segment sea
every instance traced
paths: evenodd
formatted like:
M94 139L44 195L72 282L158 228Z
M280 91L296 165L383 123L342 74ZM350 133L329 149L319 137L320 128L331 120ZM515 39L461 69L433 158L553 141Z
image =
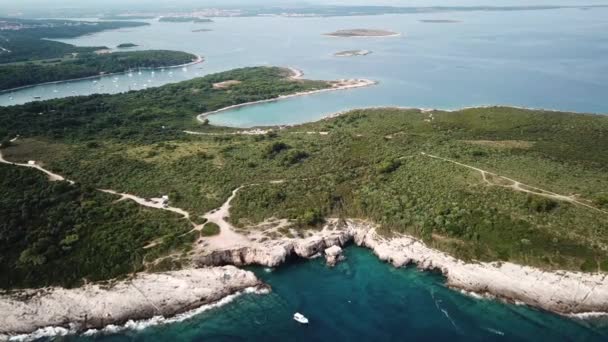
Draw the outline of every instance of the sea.
M0 95L0 105L7 106L33 101L37 97L46 99L97 93L116 93L153 87L240 67L260 65L294 67L303 70L306 78L319 79L369 78L379 82L377 86L300 97L227 111L209 118L213 124L240 127L293 124L316 120L333 113L354 108L380 106L395 106L450 109L484 105L509 105L601 114L608 114L608 8L571 8L533 11L473 11L351 17L313 18L260 17L238 18L216 18L214 23L204 24L150 22L150 26L109 31L61 41L81 46L115 46L121 43L136 43L139 49L169 49L186 51L204 56L206 62L185 68L133 72L96 79L37 86ZM92 341L538 341L608 341L608 319L585 319L565 317L519 305L462 293L447 288L441 275L408 268L397 269L378 260L369 250L349 246L346 250L346 260L334 268L328 268L322 260L295 260L275 269L251 268L257 275L273 288L268 294L249 291L177 320L156 319L79 335L44 337L39 340ZM347 28L371 28L386 29L402 33L397 37L371 38L334 38L322 34ZM335 52L356 49L372 50L372 54L358 57L334 57ZM296 311L310 319L309 325L301 325L291 318ZM430 23L423 20L450 20L454 23ZM195 32L204 27L213 31Z
M304 71L306 78L330 80L348 78L369 78L379 82L378 86L337 92L331 92L242 108L210 117L213 124L241 127L282 124L293 124L316 120L330 114L348 109L378 106L396 106L450 109L486 105L507 105L606 114L608 110L608 8L581 8L523 11L460 11L416 14L314 18L262 17L216 18L214 23L203 24L185 23L161 23L151 20L149 26L108 31L61 41L81 46L105 46L113 48L122 43L138 43L137 49L168 49L185 51L205 56L205 63L185 68L134 72L96 79L41 86L0 94L0 106L16 104L42 99L99 93L113 93L148 88L240 67L261 65L295 67ZM322 34L348 28L380 28L402 33L397 37L371 38L336 38ZM358 49L371 50L371 55L354 57L334 57L335 52ZM453 23L429 23L424 20L457 20ZM193 32L201 29L211 29L206 32Z
M568 318L520 305L482 298L449 289L444 284L444 278L439 274L421 271L413 267L395 268L379 260L370 250L353 246L345 249L346 259L333 268L326 266L323 258L308 260L294 260L275 269L256 267L250 269L273 289L266 293L251 292L232 297L220 306L214 306L191 316L183 317L177 322L167 323L157 319L130 323L129 328L113 327L97 332L89 332L87 336L70 335L59 340L84 342L95 341L111 342L134 341L405 341L608 341L608 321ZM293 320L294 312L300 312L310 320L306 326ZM49 341L53 338L43 338L39 341Z

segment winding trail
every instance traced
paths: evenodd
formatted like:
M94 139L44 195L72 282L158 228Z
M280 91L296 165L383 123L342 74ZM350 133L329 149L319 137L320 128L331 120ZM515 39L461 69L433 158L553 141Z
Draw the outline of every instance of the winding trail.
M206 238L207 243L218 249L224 249L239 246L245 246L250 244L250 240L245 237L245 236L234 231L233 225L226 220L230 215L231 202L236 196L238 192L246 186L246 185L234 189L231 195L222 205L222 206L209 212L203 216L204 218L220 227L220 234Z
M577 205L579 205L608 215L608 211L603 210L578 200L573 196L567 196L559 194L543 189L522 183L516 180L485 170L449 159L433 155L421 151L421 155L432 158L444 161L470 169L481 173L483 181L492 186L497 186L511 189L517 191L536 195L560 201L568 202ZM493 183L488 179L488 175L502 179L512 183L509 185L505 185Z
M122 197L117 201L127 200L131 200L143 206L158 209L170 211L178 214L189 220L190 218L190 213L182 209L168 206L164 206L161 199L152 199L148 200L131 194L123 193L119 193L115 191L107 189L98 189L99 191L110 194L116 195Z
M67 179L60 175L52 172L48 170L37 164L21 163L17 163L11 162L5 159L2 153L2 151L0 148L0 163L2 163L17 166L32 168L36 169L44 173L48 176L49 181L66 181L71 184L75 183L74 181ZM15 139L9 140L14 143L18 138L13 138Z

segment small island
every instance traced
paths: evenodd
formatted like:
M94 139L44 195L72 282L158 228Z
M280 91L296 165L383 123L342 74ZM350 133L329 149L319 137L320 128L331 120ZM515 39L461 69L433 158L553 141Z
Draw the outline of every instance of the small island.
M387 37L398 36L401 34L399 33L387 30L369 29L347 29L343 30L339 30L334 32L324 34L324 35L335 37Z
M193 30L191 31L195 33L202 32L209 32L213 30L210 29L195 29L197 30Z
M420 20L420 22L425 23L459 23L463 22L458 20L442 19L422 19L424 20Z
M118 45L117 44L117 48L123 49L124 48L129 48L136 47L139 45L132 43L123 43Z
M372 53L372 51L368 50L348 50L344 51L338 52L333 55L336 57L346 57L363 56L368 55Z
M192 17L160 17L159 22L180 23L210 23L214 21L208 18Z

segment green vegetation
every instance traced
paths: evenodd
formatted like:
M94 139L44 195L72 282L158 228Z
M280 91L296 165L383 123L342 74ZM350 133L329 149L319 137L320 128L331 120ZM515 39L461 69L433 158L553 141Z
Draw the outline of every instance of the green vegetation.
M130 15L126 14L128 15L104 15L103 18L105 20L144 20L155 19L156 17L152 15Z
M115 73L140 68L154 68L185 64L194 60L196 56L185 52L158 50L141 51L106 53L101 54L93 53L80 54L71 58L60 60L55 63L44 63L34 62L6 65L0 65L0 91L29 85L95 76L106 73Z
M189 224L175 215L158 210L148 209L126 201L115 203L116 197L103 194L88 187L79 185L72 186L65 182L49 182L43 174L34 170L0 164L0 247L3 251L0 257L0 287L4 288L55 285L73 286L79 284L83 278L92 281L111 278L143 269L143 262L149 253L156 253L162 246L146 250L144 246L152 239L159 236L172 236L190 230Z
M90 53L106 47L79 47L46 39L63 38L70 38L105 30L149 25L145 23L123 21L119 22L95 22L60 20L33 20L0 18L3 25L19 27L19 30L6 30L0 31L0 46L4 49L0 56L0 64L18 62L51 59L60 59L73 54Z
M207 18L191 17L160 17L159 22L180 23L186 23L190 22L195 23L210 23L214 21L212 20Z
M117 48L129 48L136 47L139 45L132 43L123 43L118 45L117 44Z
M240 103L275 98L281 95L302 91L325 88L329 86L326 82L302 81L291 81L284 78L288 71L278 68L268 68L262 67L238 69L170 85L140 91L114 95L96 95L59 99L3 108L0 118L0 137L20 135L25 137L42 136L58 139L85 141L104 137L113 140L148 142L164 142L177 135L184 129L191 129L196 122L195 115ZM228 90L214 89L212 84L229 80L242 81ZM171 143L160 146L161 150L170 149Z
M216 224L212 222L207 222L209 223L206 223L201 231L201 235L207 237L217 235L220 233L220 227Z
M244 68L140 92L61 99L4 108L0 121L0 137L24 136L2 151L8 160L42 160L48 168L79 182L78 188L108 188L148 198L170 193L171 205L189 211L193 218L221 205L235 188L245 185L233 201L230 220L243 230L270 218L289 219L295 231L319 227L327 217L360 218L379 223L383 234L404 233L423 238L429 245L466 260L504 260L551 269L608 271L608 197L608 156L603 149L608 143L608 117L500 107L468 109L454 112L384 109L356 110L342 116L254 136L229 134L233 129L204 125L194 120L196 114L244 102L271 98L292 92L328 87L326 82L286 80L287 71L276 68ZM164 245L146 254L147 261L190 244L194 237L181 233L162 239ZM38 251L34 239L27 240L14 247L14 261L26 250ZM214 89L212 84L230 80L242 81L227 89ZM140 241L153 241L168 234L164 228L160 230ZM215 135L187 135L182 130L195 130ZM35 222L24 221L22 230L36 229ZM25 254L25 260L36 262L39 253ZM551 195L548 191L570 197L570 201ZM57 237L58 244L68 237L67 233ZM12 199L8 201L9 208L19 208ZM5 192L15 181L2 185ZM489 171L484 174L465 165ZM328 132L324 134L300 134L306 132Z

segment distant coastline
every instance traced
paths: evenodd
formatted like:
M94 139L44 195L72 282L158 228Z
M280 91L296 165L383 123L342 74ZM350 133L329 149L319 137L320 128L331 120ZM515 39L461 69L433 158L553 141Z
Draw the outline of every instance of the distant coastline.
M349 57L360 56L364 56L368 55L372 53L372 51L368 50L345 50L347 51L343 51L334 53L335 58L336 57Z
M459 23L463 22L458 20L442 19L422 19L424 20L419 20L420 22L425 23Z
M0 94L10 93L15 91L46 85L66 83L84 80L96 79L109 76L122 75L128 73L128 71L123 71L125 72L109 73L96 75L73 79L64 80L47 82L30 85L14 88L3 90L0 91ZM168 69L181 68L190 66L198 64L204 62L204 57L197 55L196 59L191 62L185 64L169 66L161 67L146 67L138 68L141 70L153 70Z
M334 37L348 38L351 37L393 37L400 36L400 33L387 30L373 29L344 29L328 33L326 33L323 35Z

